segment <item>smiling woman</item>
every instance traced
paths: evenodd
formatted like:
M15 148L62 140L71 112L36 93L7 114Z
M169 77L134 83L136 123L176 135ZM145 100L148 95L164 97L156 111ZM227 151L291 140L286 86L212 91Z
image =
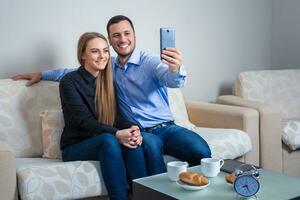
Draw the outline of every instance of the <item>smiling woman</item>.
M110 56L108 43L105 37L98 33L93 32L83 33L78 42L77 56L81 67L77 70L69 73L62 78L59 85L61 102L64 117L65 125L61 138L62 161L88 160L96 160L101 161L100 164L103 177L110 199L127 199L126 184L126 166L134 166L134 168L128 168L129 179L133 179L143 177L147 175L143 151L141 147L142 138L139 128L133 124L130 128L119 130L114 127L116 118L116 104Z
M89 72L96 77L98 74L100 70L104 70L110 56L109 53L109 48L107 43L105 39L99 38L95 38L86 43L86 47L84 52L80 52L79 56L81 59L80 58L81 63L88 72ZM80 48L81 51L81 45L84 45L85 41L80 40L82 44L79 44Z

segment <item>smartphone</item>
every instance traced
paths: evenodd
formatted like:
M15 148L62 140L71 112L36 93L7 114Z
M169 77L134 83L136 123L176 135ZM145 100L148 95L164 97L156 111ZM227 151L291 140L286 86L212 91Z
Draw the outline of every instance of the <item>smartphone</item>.
M221 168L221 171L223 171L227 173L233 173L237 167L238 167L243 164L246 164L237 160L230 159L226 159L224 160L224 164ZM256 169L259 169L260 167L253 165Z
M175 29L173 28L160 28L160 52L162 55L162 50L163 52L164 48L171 47L175 47Z

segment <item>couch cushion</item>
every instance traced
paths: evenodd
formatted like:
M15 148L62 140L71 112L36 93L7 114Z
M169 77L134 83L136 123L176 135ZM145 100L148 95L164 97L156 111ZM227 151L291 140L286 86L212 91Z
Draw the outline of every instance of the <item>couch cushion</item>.
M50 158L54 159L58 158L61 159L60 140L61 136L64 126L64 120L63 116L62 111L61 109L55 109L51 110L46 110L44 111L40 114L42 123L42 132L43 152L43 157L46 158Z
M41 123L39 123L40 119L39 115L41 111L46 110L44 109L60 108L60 102L58 94L58 83L43 81L33 86L29 87L25 86L26 81L14 81L10 79L0 79L0 119L1 123L0 130L0 139L11 146L14 149L16 157L42 157Z
M213 159L214 158L231 159L233 159L237 158L251 151L252 147L250 137L244 132L240 130L232 129L224 129L208 128L204 128L199 127L192 129L204 138L207 142L211 150Z
M20 164L23 161L18 161L19 168L17 170L18 183L19 193L22 199L26 200L33 199L76 199L80 198L108 194L102 180L102 175L100 171L99 164L97 161L86 161L64 162L59 162L56 160L47 159L35 161L35 159L31 158L32 164ZM27 158L27 163L30 161Z
M191 130L192 129L196 127L196 126L189 121L188 115L184 101L183 96L180 89L178 88L168 88L169 105L174 118L176 124L180 126L184 127Z
M282 139L285 144L292 150L295 150L300 148L300 119L286 119L288 120L283 120L282 129Z
M107 191L103 181L102 175L98 161L85 161L63 162L58 159L34 158L17 158L16 161L18 183L19 193L22 200L49 199L53 200L60 199L75 199L94 196L107 195ZM165 162L173 161L178 159L171 156L164 155Z
M300 70L295 69L293 70L275 70L257 71L253 71L243 72L239 74L235 83L234 90L235 95L250 100L257 101L269 104L278 108L281 112L283 118L300 118L300 86Z

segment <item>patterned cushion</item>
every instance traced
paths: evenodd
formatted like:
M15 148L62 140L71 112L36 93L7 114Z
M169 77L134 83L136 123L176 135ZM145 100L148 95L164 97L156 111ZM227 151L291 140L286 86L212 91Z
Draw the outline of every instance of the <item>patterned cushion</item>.
M40 82L40 83L30 87L25 86L26 81L14 81L10 79L0 79L0 119L1 123L0 130L0 139L11 146L14 149L16 157L41 157L43 152L42 147L41 126L39 113L47 109L56 109L60 108L60 103L58 89L58 83L45 81Z
M64 162L51 161L51 159L43 159L49 162L37 162L29 165L18 168L17 172L19 193L22 199L26 200L37 199L75 199L108 194L103 183L102 174L100 173L99 162L95 161L86 161Z
M46 158L53 158L51 159L61 158L60 141L60 140L64 125L64 120L62 112L61 108L60 110L56 109L54 110L49 110L43 111L40 115L42 119L42 132L43 152L43 157Z
M288 120L284 120L283 122L282 129L282 139L285 144L292 150L295 150L300 148L300 119L292 119Z
M195 125L190 122L188 116L186 108L182 94L180 89L176 88L168 88L169 105L174 118L176 124L180 126L184 127L191 130L192 129L196 127Z
M277 70L257 71L253 71L243 72L239 74L234 87L234 92L236 96L239 96L245 99L257 101L265 103L272 105L276 107L280 110L282 114L282 118L300 118L300 91L299 87L300 83L300 70L295 69L293 70Z
M207 142L210 148L212 153L212 157L216 158L229 159L234 159L239 157L251 151L252 147L250 137L244 132L240 130L232 129L224 129L208 128L204 128L198 127L193 129L194 131L204 138Z

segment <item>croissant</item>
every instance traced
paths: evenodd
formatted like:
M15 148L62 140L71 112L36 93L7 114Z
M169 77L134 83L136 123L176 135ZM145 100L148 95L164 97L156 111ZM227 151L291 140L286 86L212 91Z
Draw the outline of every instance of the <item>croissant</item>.
M229 184L233 184L234 180L235 182L236 177L234 173L229 174L225 175L225 178L226 182L231 183Z
M197 186L202 186L208 184L208 179L200 174L193 172L183 172L179 175L179 179L183 182L190 185Z

